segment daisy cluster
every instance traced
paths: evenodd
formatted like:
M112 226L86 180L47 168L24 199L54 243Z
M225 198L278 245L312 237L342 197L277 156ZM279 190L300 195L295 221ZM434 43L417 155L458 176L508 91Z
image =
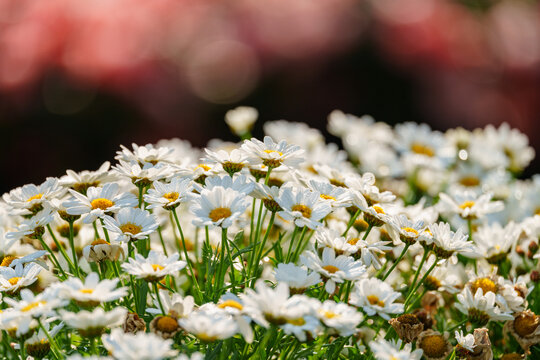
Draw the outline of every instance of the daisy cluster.
M243 107L227 112L226 123L243 140L236 144L213 139L204 150L194 148L186 141L173 139L143 146L121 147L112 166L108 161L95 171L68 172L60 178L49 178L40 185L28 184L4 194L0 206L0 231L1 355L8 359L177 359L228 358L243 359L350 358L389 360L422 359L519 359L540 357L540 294L534 284L540 280L538 265L540 226L540 178L519 180L519 174L535 156L525 135L504 125L471 131L456 129L440 133L423 124L406 123L393 126L335 111L329 115L328 131L342 140L343 149L326 143L322 133L303 124L284 121L265 122L263 142L249 135L258 115L255 109Z

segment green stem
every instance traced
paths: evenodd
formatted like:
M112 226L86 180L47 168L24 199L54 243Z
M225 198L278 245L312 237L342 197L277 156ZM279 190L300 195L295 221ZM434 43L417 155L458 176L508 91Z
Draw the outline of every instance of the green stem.
M159 291L158 287L157 282L153 282L154 289L158 302L160 309L161 310L163 315L166 315L166 313L163 306L159 293Z
M410 293L407 298L404 304L404 308L407 309L407 306L409 302L418 289L422 284L430 273L435 267L437 264L438 260L438 256L436 256L435 260L432 265L427 271L419 282L415 287Z
M46 243L40 235L39 239L43 247L48 251L51 256L53 263L60 271L62 273L63 277L67 279L67 276L65 272L58 261L52 250Z
M234 285L236 284L234 271L235 271L232 257L229 245L229 241L227 237L227 229L223 227L222 232L222 242L224 243L227 254L228 259L230 263L231 268L230 271L231 282L232 286L231 290L234 294ZM224 276L227 272L228 266L225 267Z
M265 233L262 244L261 243L260 250L256 257L255 263L255 267L253 270L253 274L249 274L256 279L258 271L258 266L262 256L268 237L274 223L276 212L272 212L270 219L269 224ZM252 287L254 285L255 279L254 279L252 283Z
M161 229L161 226L159 226L157 230L158 230L158 234L160 239L165 256L168 256L168 254L165 243L163 237Z
M367 230L366 228L366 232L365 232L363 237L362 240L366 240L373 227L373 225L371 224L369 224Z
M350 220L346 229L343 233L342 236L346 236L348 232L353 225L359 215L360 215L361 211L359 208L355 213L355 214L351 216Z
M172 213L179 232L182 243L182 246L184 254L192 280L196 288L197 294L197 298L201 301L202 301L202 297L200 288L197 280L195 276L192 264L187 251L185 239L180 222L179 221L176 211L176 209L172 209L171 212Z
M398 264L400 262L410 246L410 245L411 244L407 243L399 256L393 264L389 270L384 276L382 280L386 280Z
M74 225L73 221L69 221L69 241L72 252L73 260L73 265L75 270L75 274L78 278L79 277L79 273L78 258L75 247L74 240Z
M304 239L306 232L308 228L309 227L305 226L304 227L302 231L300 239L297 245L297 247L293 254L292 261L292 262L296 262L297 259L301 249L303 248Z
M53 354L56 359L60 359L63 357L59 356L58 350L58 347L56 343L49 333L43 325L40 319L37 319L39 327L42 329L46 336L48 340Z
M294 245L294 241L298 231L299 227L295 225L292 236L290 242L289 247L286 258L286 262L287 264L290 260L291 255L292 253L292 249Z
M415 288L414 287L416 284L417 279L418 281L418 277L423 266L428 256L429 252L430 251L426 248L424 248L424 252L420 263L415 273L415 275L411 284L410 287L411 290Z
M47 226L48 231L53 239L53 240L59 251L62 255L68 264L69 268L73 270L74 274L78 277L79 277L77 269L75 269L74 265L70 259L62 245L57 239L49 223Z

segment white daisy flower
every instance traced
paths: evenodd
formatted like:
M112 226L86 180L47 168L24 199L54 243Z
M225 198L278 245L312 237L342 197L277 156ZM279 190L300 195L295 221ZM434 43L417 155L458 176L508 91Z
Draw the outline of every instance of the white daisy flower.
M130 208L121 208L116 215L116 219L112 218L111 216L105 215L103 217L105 228L111 232L111 235L116 235L115 241L120 242L134 241L144 239L146 238L158 228L159 224L155 216L147 211L137 208Z
M230 128L232 132L238 136L243 136L249 132L258 118L258 112L256 108L244 106L241 106L234 109L228 110L225 116L225 121Z
M66 208L66 212L71 215L83 215L82 221L87 224L94 222L98 218L103 218L106 214L115 213L124 207L132 207L137 206L138 202L137 198L132 194L128 192L119 194L119 185L116 183L107 183L102 188L94 187L88 188L86 195L84 195L72 190L69 191L73 195L72 199L67 201L63 204Z
M282 188L282 191L280 195L276 200L283 210L278 213L283 219L294 222L296 226L301 227L306 226L311 229L315 229L321 225L320 221L330 213L332 208L330 204L322 200L319 194L306 189L296 188Z
M39 265L46 269L49 269L44 261L38 259L47 254L47 251L43 250L38 250L40 251L35 251L27 255L21 257L15 256L5 256L2 260L0 266L5 266L14 267L19 264L25 264L29 263L34 262Z
M478 228L474 234L474 240L479 255L486 259L490 264L496 264L505 259L508 255L508 254L517 243L521 233L521 227L512 222L503 227L498 223L486 224Z
M179 253L175 253L167 257L162 253L152 250L149 253L147 258L145 258L140 254L135 254L135 258L129 258L127 262L122 264L121 267L128 273L137 277L137 278L152 282L158 281L162 280L165 276L170 275L174 276L188 264L185 261L179 260Z
M529 146L529 141L526 135L522 133L516 128L512 128L506 123L502 123L498 129L491 125L486 126L484 130L484 135L487 141L492 143L501 149L508 159L508 164L507 168L511 171L517 173L525 169L534 157L535 153L533 148Z
M333 208L346 207L351 205L351 196L348 190L344 188L335 186L329 183L317 181L312 179L306 184L310 190L316 193L320 194L321 199L330 203Z
M318 317L325 326L334 330L341 336L348 336L352 335L357 331L356 327L363 321L363 315L355 308L343 303L337 303L331 300L326 300L317 311Z
M334 293L336 285L336 283L342 283L346 280L358 280L366 271L365 265L360 261L355 261L353 257L350 256L340 255L336 257L334 249L328 248L324 248L321 259L311 251L304 252L300 257L301 262L306 266L314 271L318 272L326 281L325 290L330 294Z
M458 302L454 306L469 317L469 320L479 326L482 326L486 324L491 320L496 321L501 321L512 320L513 316L508 312L504 312L495 304L496 298L496 294L490 291L485 294L483 290L480 286L473 295L469 287L466 287L461 293L457 295Z
M171 155L175 149L169 147L161 146L156 147L151 144L147 144L143 146L140 146L134 143L132 143L133 152L126 147L120 144L122 150L117 152L115 158L117 160L127 162L137 162L141 164L150 163L154 165L160 162L172 162Z
M462 330L458 331L455 331L455 337L458 345L463 348L471 352L473 352L475 347L476 347L474 336L475 335L471 334L464 335Z
M239 330L236 321L227 312L207 310L202 309L191 313L188 316L179 320L180 326L186 331L194 335L204 342L207 343L229 338L235 335Z
M225 312L229 314L233 317L237 324L238 330L244 338L248 343L252 343L254 336L253 330L250 324L252 320L248 313L244 309L243 300L237 296L229 292L228 292L221 297L216 305L217 309L220 309ZM201 309L207 305L207 304L201 306Z
M23 316L38 318L45 315L45 316L52 315L55 309L66 305L67 301L59 298L49 290L49 292L45 291L35 295L29 289L22 289L20 293L21 300L18 300L6 297L4 301Z
M418 239L420 235L424 232L425 227L423 221L421 220L414 222L410 220L404 215L400 215L391 217L388 223L390 225L389 229L391 232L394 238L400 237L398 238L405 243L410 245L415 243Z
M324 137L319 130L309 127L306 123L296 122L292 122L284 120L279 120L275 121L266 121L263 126L264 133L274 139L279 139L284 140L288 143L292 144L296 144L305 149L311 150L312 148L325 143Z
M53 221L53 216L52 209L47 206L32 217L32 218L23 220L17 227L16 230L8 232L5 234L6 239L20 239L25 236L35 239L39 238L43 235L45 231L44 227Z
M32 335L31 331L33 332L39 325L37 321L34 318L12 308L7 308L0 313L0 329L5 331L9 333L12 337L26 337Z
M401 339L396 342L390 342L383 339L379 339L378 341L373 341L368 344L374 354L376 360L420 360L423 354L423 350L419 349L413 351L411 344L407 344L403 346Z
M29 286L38 280L38 275L43 269L42 267L34 263L29 263L25 265L19 263L12 267L0 267L0 292L15 293L21 289Z
M105 279L100 282L98 273L91 272L86 278L83 283L80 279L73 277L59 284L59 295L64 298L74 301L81 304L96 306L104 302L108 302L116 300L127 295L127 288L123 287L117 289L117 285L120 280L118 279Z
M244 194L219 186L209 190L203 190L200 195L194 200L190 209L195 216L192 223L197 226L205 226L210 225L219 226L223 228L227 228L231 226L236 219L242 215L249 206Z
M395 144L397 151L401 154L403 161L409 169L409 173L419 166L440 169L444 168L450 163L453 158L454 154L453 148L448 144L443 134L437 131L432 131L427 124L418 124L411 122L396 125L395 130L397 138Z
M60 178L59 184L67 188L70 188L74 190L83 194L86 194L87 189L90 187L99 187L104 183L112 181L113 177L109 171L110 166L110 162L106 161L101 165L99 169L95 171L91 171L85 170L78 173L71 170L66 171L67 174Z
M460 228L455 232L451 231L449 223L439 222L441 223L428 225L432 236L434 251L440 259L446 259L451 258L453 264L457 262L456 254L460 254L469 257L478 257L476 253L477 249L472 242L468 241L468 235L463 233L462 229Z
M278 283L275 288L269 287L263 280L259 279L255 285L255 290L250 288L246 289L245 293L240 296L244 303L244 308L251 318L263 327L268 327L270 323L277 325L282 324L284 320L288 317L292 309L287 306L287 302L290 297L289 286L285 283Z
M441 212L446 213L457 214L464 219L478 219L483 217L488 214L498 212L504 209L504 204L500 201L491 201L492 197L491 193L478 195L475 192L467 191L455 193L452 197L444 193L439 194L440 199L439 208Z
M44 321L43 326L48 333L48 337L44 330L40 328L38 332L36 332L28 339L24 343L27 355L38 358L42 358L48 354L50 350L49 335L52 339L57 335L64 326L63 322L59 324L50 329L49 321Z
M354 191L358 191L366 200L368 205L371 206L375 204L392 202L397 197L389 191L380 192L379 188L375 184L375 176L371 173L366 173L361 176L356 174L348 176L345 181L346 186L350 189Z
M312 315L305 315L293 319L289 319L283 324L279 327L287 334L291 334L295 336L299 341L303 342L307 341L307 335L309 334L311 338L315 338L318 334L320 332L321 324L319 320L316 316Z
M158 336L151 333L137 332L136 334L126 333L120 328L114 328L110 334L104 334L102 337L103 344L116 360L160 360L177 355L177 350L172 350L173 341L170 339L165 340Z
M199 192L205 189L210 191L217 187L221 187L226 189L235 191L242 194L246 195L250 194L253 190L256 183L250 180L244 175L234 176L236 177L226 176L214 176L205 178L204 186L197 184L194 185L195 189Z
M190 200L192 196L191 194L193 189L192 181L188 178L175 177L168 183L164 183L160 181L155 181L153 184L153 188L149 189L145 195L144 193L144 199L150 209L162 207L167 210L175 209L177 206Z
M372 316L377 314L386 320L390 319L389 314L401 314L404 310L404 304L396 303L393 302L402 295L398 292L394 291L390 285L376 278L364 278L355 283L355 287L350 299L349 303L358 307L361 307L368 316Z
M162 289L159 293L161 305L157 299L153 300L154 308L147 308L146 311L151 314L158 315L162 314L161 307L163 305L163 310L167 316L171 316L175 318L183 318L189 315L193 310L195 305L193 296L182 297L181 295L176 293L172 294Z
M139 187L145 187L150 185L154 182L172 176L174 169L173 165L171 164L160 162L154 165L153 163L147 162L141 164L137 162L127 162L120 160L118 165L113 166L113 172L119 175L119 176L127 178L131 180L133 184Z
M280 263L275 270L274 276L277 281L280 282L286 283L289 287L292 293L301 293L311 286L315 285L321 282L322 280L318 272L312 272L308 273L308 270L302 267L296 265L292 263L284 264L286 263Z
M200 159L205 163L215 165L220 164L224 171L228 173L231 177L235 173L239 172L248 164L247 159L247 154L240 149L234 149L229 152L225 150L212 151L208 149L205 149L206 155L203 159Z
M11 192L3 194L3 199L12 209L11 213L15 215L28 215L35 214L43 209L46 204L53 198L61 196L65 190L60 186L57 178L49 177L45 182L38 186L32 184L28 184L9 191Z
M288 145L285 139L276 144L270 136L264 136L264 143L254 138L250 140L245 140L241 147L244 150L248 157L248 162L253 165L263 164L264 165L271 168L276 168L282 165L292 168L295 168L304 161L303 157L304 151L299 146L293 145Z
M63 310L58 310L63 321L70 327L78 330L79 333L84 336L93 337L100 336L105 330L105 329L121 325L125 320L128 311L122 307L116 307L111 310L106 312L101 307L97 307L91 311L82 310L76 313L70 312Z
M283 210L277 201L280 195L281 191L280 187L274 186L270 187L264 184L260 183L255 183L255 187L250 195L256 199L262 199L263 203L267 209L273 212L277 212Z

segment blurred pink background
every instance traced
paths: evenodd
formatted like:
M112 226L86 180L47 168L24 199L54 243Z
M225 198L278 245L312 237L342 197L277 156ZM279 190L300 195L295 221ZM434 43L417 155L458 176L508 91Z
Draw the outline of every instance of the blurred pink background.
M193 1L183 0L98 0L90 2L76 2L69 0L0 0L0 166L11 174L0 182L3 192L28 182L40 182L47 176L59 176L68 168L78 170L97 167L101 162L111 159L119 144L154 142L161 138L178 137L187 139L202 147L211 137L232 138L222 120L225 111L242 103L260 108L261 121L284 118L324 129L327 114L336 107L358 115L371 114L378 120L393 123L404 121L425 122L438 129L460 126L471 128L507 122L527 133L538 153L540 142L537 136L540 110L540 9L537 1L450 0L273 0ZM539 163L535 162L528 173L539 171Z

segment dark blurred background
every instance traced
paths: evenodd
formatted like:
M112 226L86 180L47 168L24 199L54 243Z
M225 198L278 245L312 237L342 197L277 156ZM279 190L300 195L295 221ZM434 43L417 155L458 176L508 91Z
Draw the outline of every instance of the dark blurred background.
M204 146L211 137L234 140L223 120L226 111L239 105L256 106L260 115L254 134L261 137L263 121L282 119L305 122L325 132L327 115L336 108L357 115L371 114L376 120L392 124L405 121L424 122L439 130L460 126L470 129L506 121L526 133L538 153L540 141L536 135L540 116L540 10L536 1L363 0L277 1L270 3L252 0L239 0L228 3L164 0L153 2L126 0L75 3L68 0L52 0L45 2L0 0L0 170L0 193L27 183L40 183L48 176L62 176L66 170L97 169L104 160L112 160L120 145L155 143L159 139L177 137L189 140L196 146ZM540 163L536 160L524 175L538 172Z

